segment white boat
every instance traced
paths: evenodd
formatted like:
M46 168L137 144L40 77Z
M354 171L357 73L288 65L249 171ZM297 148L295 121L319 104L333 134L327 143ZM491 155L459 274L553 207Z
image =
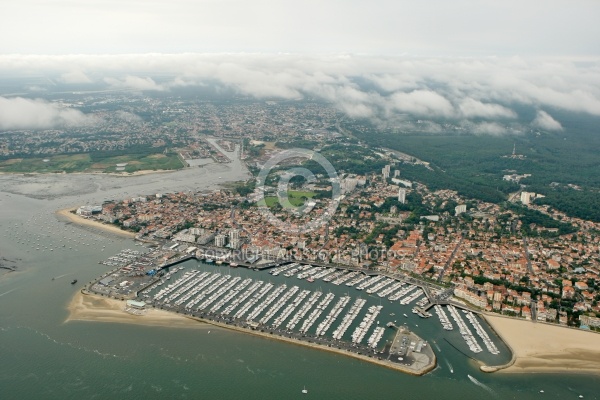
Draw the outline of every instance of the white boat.
M305 387L305 385L302 390L303 395L304 394L307 394L308 392L308 391Z

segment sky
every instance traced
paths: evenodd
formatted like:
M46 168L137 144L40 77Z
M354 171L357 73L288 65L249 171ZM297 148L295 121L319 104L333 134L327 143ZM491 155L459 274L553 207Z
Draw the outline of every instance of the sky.
M2 3L0 21L0 78L25 77L38 78L44 85L28 84L10 93L0 91L0 129L42 128L93 123L98 120L46 99L45 92L58 84L84 85L143 93L170 92L182 87L200 87L209 83L258 99L324 99L352 118L368 118L377 123L408 127L406 120L419 118L430 132L443 131L441 124L445 120L466 131L481 134L521 133L531 128L562 132L562 122L554 116L555 109L600 116L600 0L425 0L325 0L243 0L22 0ZM523 105L535 110L525 127L518 119L517 111Z
M213 53L269 53L402 55L435 56L512 56L516 55L577 56L600 55L600 2L596 0L375 0L141 0L4 0L0 12L0 54L95 54L208 52Z

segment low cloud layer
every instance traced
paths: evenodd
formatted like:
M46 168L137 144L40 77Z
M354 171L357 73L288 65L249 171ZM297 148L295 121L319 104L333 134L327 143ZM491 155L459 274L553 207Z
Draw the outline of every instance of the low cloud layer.
M74 71L69 71L62 74L60 78L61 82L69 84L80 84L91 83L92 81L86 74L81 71L73 70Z
M129 75L122 79L118 79L110 77L104 79L105 82L110 85L111 88L116 89L126 89L140 91L162 91L166 89L162 86L157 84L152 78L148 77L141 77Z
M52 103L42 100L33 100L19 97L15 98L10 98L0 97L0 129L4 130L13 129L45 129L70 126L80 126L94 121L89 117L77 110L60 106L59 104Z
M515 112L503 106L496 104L483 103L481 101L470 98L466 98L460 102L458 107L460 112L467 118L482 118L486 119L505 118L516 118L517 116Z
M469 58L368 57L347 55L319 56L248 54L146 54L142 55L70 56L0 56L0 74L43 74L62 77L62 81L85 82L90 76L99 77L96 82L117 90L150 91L168 91L183 87L201 87L212 85L243 95L263 99L317 99L327 101L352 118L368 118L377 123L405 126L412 120L419 119L424 121L422 125L434 128L445 120L476 133L491 134L514 133L519 107L524 106L547 110L558 109L600 116L600 58L575 59ZM559 130L563 127L546 111L540 111L530 126L551 130Z
M551 116L544 111L541 110L537 112L536 117L533 122L533 125L542 129L553 131L560 131L563 129L562 125Z

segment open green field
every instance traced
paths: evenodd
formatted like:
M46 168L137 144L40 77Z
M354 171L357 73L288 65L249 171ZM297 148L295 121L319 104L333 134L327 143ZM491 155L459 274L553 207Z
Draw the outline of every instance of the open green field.
M306 199L313 198L317 193L310 191L295 191L291 190L293 191L288 191L288 198L291 204L296 207L303 205ZM264 198L264 202L265 203L261 202L257 205L261 206L266 204L267 207L271 208L279 204L279 200L277 196L268 196Z
M176 154L158 154L140 155L136 154L115 156L111 157L97 157L93 154L57 155L44 158L18 158L0 161L0 172L17 173L55 173L96 172L113 173L117 172L130 173L145 170L172 170L184 168L184 165ZM117 171L117 164L127 164L122 171Z

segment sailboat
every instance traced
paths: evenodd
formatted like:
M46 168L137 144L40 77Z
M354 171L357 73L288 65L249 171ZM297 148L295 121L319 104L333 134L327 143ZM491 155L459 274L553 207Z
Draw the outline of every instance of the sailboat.
M302 390L303 395L304 394L307 394L308 392L308 391L305 387L305 385Z

